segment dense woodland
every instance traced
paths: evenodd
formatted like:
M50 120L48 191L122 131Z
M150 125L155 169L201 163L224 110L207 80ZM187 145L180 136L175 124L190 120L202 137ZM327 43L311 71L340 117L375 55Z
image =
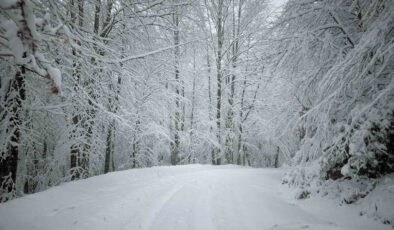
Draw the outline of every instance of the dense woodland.
M24 195L40 191L67 181L81 179L118 170L165 165L196 164L235 164L256 167L277 167L288 164L294 168L283 182L305 187L314 181L366 179L373 180L394 171L394 0L289 0L280 8L265 0L0 0L0 202Z

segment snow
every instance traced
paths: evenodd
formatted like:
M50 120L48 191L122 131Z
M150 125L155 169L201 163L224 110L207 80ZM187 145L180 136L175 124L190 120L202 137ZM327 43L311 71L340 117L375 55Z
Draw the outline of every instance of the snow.
M61 87L61 73L59 69L48 65L47 67L47 71L50 77L53 82L55 87L60 91Z
M24 4L22 4L24 15L26 22L26 24L34 40L39 41L41 38L40 34L36 31L35 16L33 10L33 3L32 5L31 1L24 1Z
M158 167L121 171L74 182L66 183L43 192L30 195L0 205L0 230L17 229L68 229L187 229L273 229L277 230L290 229L324 229L328 230L351 229L391 229L390 227L359 214L359 206L346 205L338 206L331 200L319 197L302 200L295 200L293 191L286 186L280 184L285 169L261 169L245 168L231 165L227 166L190 165L173 167Z
M364 199L360 201L360 206L363 206L361 213L362 215L366 215L371 218L379 220L383 222L394 224L394 174L390 174L385 176L372 192Z
M347 176L350 172L350 169L348 164L345 164L341 169L341 173L343 176Z
M6 45L10 50L15 57L18 64L24 64L25 61L24 61L23 57L24 49L22 41L19 39L17 34L18 32L18 28L15 22L11 20L7 20L3 22L1 27L5 29L5 31L4 35L6 39Z
M1 0L0 3L0 8L7 9L12 7L16 5L17 4L17 0Z

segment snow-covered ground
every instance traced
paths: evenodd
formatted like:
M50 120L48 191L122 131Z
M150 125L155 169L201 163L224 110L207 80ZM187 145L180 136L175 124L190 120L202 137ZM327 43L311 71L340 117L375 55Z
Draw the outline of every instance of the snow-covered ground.
M295 200L293 190L281 184L281 178L284 173L283 169L256 169L231 166L188 165L190 166L160 167L122 171L64 184L36 194L26 196L0 205L0 230L12 229L16 230L35 229L39 230L72 229L109 229L113 230L156 229L164 230L187 229L235 229L239 230L250 229L319 229L323 230L354 229L391 229L389 225L384 225L364 216L360 216L358 207L353 205L338 206L333 200L316 197L304 200Z

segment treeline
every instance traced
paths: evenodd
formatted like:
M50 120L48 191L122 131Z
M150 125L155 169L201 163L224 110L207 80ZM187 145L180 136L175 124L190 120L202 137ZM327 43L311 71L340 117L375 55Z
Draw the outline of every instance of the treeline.
M185 1L176 0L154 1L110 0L70 0L66 1L10 0L1 3L1 44L0 145L0 200L5 201L25 194L37 192L60 183L118 170L159 165L198 163L224 164L233 163L246 165L263 166L274 156L261 154L260 131L264 124L258 121L263 107L260 93L267 74L261 61L263 52L262 37L268 26L269 9L266 1L255 0ZM273 159L270 165L277 164Z

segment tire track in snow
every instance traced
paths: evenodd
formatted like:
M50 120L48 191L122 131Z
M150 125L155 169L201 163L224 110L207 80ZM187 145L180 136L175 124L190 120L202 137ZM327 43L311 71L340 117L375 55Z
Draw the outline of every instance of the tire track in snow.
M147 217L144 221L144 224L141 226L146 226L142 228L144 229L152 229L152 227L156 218L158 217L160 213L164 208L168 202L172 200L177 193L186 185L183 184L177 184L174 189L167 193L160 199L158 203L151 208L152 211Z
M158 209L154 216L150 218L151 222L148 229L152 230L157 229L161 230L165 229L169 229L173 230L178 229L218 229L212 211L212 185L216 182L216 178L212 180L212 173L200 171L201 172L180 176L173 179L176 179L178 183L176 191L173 190L162 199L161 205L155 207Z

